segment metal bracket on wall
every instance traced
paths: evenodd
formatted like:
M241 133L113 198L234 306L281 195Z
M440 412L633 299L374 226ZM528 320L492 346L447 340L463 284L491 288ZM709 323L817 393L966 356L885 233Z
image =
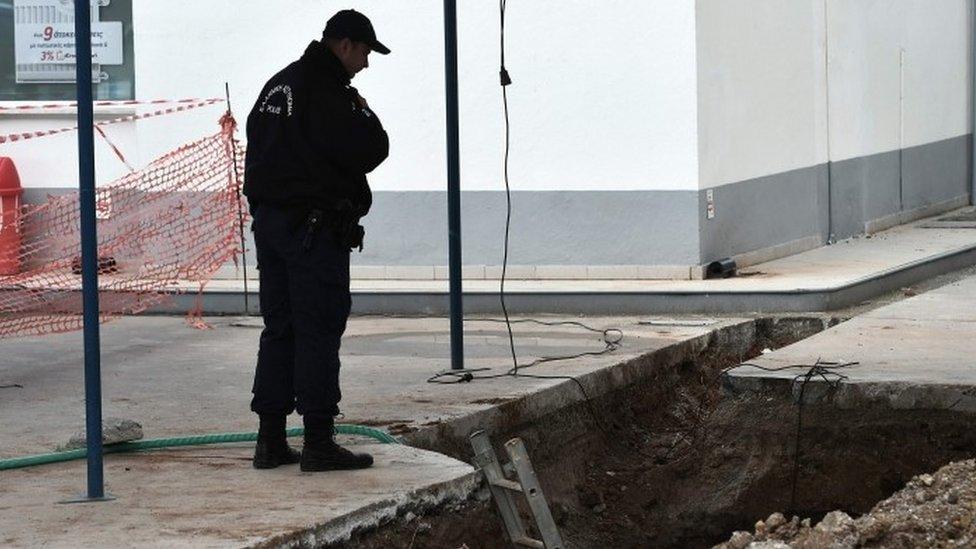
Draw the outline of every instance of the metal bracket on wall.
M542 549L563 549L564 545L528 456L524 443L517 437L505 443L505 449L509 456L511 462L504 465L500 464L486 432L481 429L469 435L474 452L474 463L484 474L490 491L497 505L510 539L514 545ZM524 495L543 541L530 537L520 516L515 501L515 493ZM505 474L506 470L511 471L518 480L509 480Z

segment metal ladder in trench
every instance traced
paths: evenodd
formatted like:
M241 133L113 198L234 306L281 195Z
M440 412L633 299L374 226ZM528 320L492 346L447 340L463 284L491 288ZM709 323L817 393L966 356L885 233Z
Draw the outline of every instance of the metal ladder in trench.
M541 549L565 549L562 540L533 468L524 444L519 438L514 438L505 443L505 449L509 456L510 462L504 466L499 462L486 432L479 429L469 436L474 452L474 463L484 474L490 491L502 517L506 529L512 542L517 546ZM524 495L535 521L542 540L538 540L529 536L515 503L515 494ZM505 474L506 469L514 474L518 481L508 479Z

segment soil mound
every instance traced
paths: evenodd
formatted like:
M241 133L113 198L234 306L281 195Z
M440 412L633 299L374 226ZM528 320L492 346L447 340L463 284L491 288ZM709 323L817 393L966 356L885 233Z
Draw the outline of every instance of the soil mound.
M903 489L879 503L868 513L855 520L842 511L832 511L819 523L812 527L809 519L800 520L797 516L788 520L779 512L756 524L754 532L735 532L729 541L716 546L715 549L830 548L859 548L976 547L976 459L950 463L933 474L924 474L913 477Z

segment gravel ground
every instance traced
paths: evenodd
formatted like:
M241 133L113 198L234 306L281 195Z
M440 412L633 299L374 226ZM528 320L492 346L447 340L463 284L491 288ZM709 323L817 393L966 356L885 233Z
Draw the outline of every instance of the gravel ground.
M793 548L800 549L827 548L836 549L861 547L884 548L927 548L976 547L976 459L952 463L938 470L934 475L924 474L915 477L901 490L875 506L870 512L855 520L840 510L827 514L821 522L812 527L809 518L801 521L797 516L788 521L781 513L776 513L757 523L754 532L737 532L725 543L715 546L715 549L768 549Z

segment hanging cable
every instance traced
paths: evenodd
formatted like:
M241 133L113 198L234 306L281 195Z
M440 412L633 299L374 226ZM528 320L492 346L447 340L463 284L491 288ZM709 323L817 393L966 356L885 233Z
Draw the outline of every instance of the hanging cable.
M506 218L504 235L503 260L499 297L507 329L513 363L513 373L517 375L519 367L515 348L513 331L505 299L505 284L507 275L512 207L509 174L510 140L510 120L507 93L507 86L511 85L512 81L505 65L505 26L506 0L500 0L500 81L503 101L504 121L504 151L503 174L506 198Z
M798 369L807 370L793 377L791 387L799 383L800 388L797 400L797 415L794 439L793 460L791 479L791 493L788 511L796 511L797 492L801 455L801 440L806 387L813 379L819 377L830 389L835 389L842 383L848 380L848 376L838 371L859 365L859 362L842 362L824 361L818 358L814 365L796 364L778 367L766 367L751 363L743 363L723 369L721 375L725 376L733 370L740 368L753 368L765 372L782 372Z
M502 94L504 121L504 153L503 172L506 200L506 216L504 238L502 273L499 286L499 297L504 319L465 319L466 322L496 322L505 324L507 332L512 362L512 367L504 373L496 374L478 374L491 368L481 368L458 371L444 371L429 378L427 383L444 384L464 383L479 380L494 379L506 377L521 377L537 379L561 379L573 381L579 389L594 419L603 429L604 433L608 432L593 409L590 397L582 383L573 376L524 374L520 371L545 363L567 360L591 356L598 356L618 350L625 334L619 328L597 329L575 321L556 321L550 322L531 319L522 319L512 320L508 311L505 288L509 255L512 212L512 202L509 172L511 141L511 124L507 92L507 87L513 83L505 63L505 44L506 0L499 0L500 22L500 69L499 74ZM527 364L519 364L515 347L513 328L513 323L532 323L547 326L576 326L602 335L604 346L603 350L579 353L574 355L541 357Z
M499 292L499 297L507 331L513 366L505 375L557 379L571 379L578 385L585 399L589 401L589 396L580 382L571 376L531 376L520 374L519 370L544 363L579 358L586 356L597 356L616 350L624 337L622 331L615 328L604 330L595 329L578 322L546 322L527 319L518 322L530 322L548 326L565 325L576 325L590 331L602 333L605 346L603 350L594 352L587 352L569 356L543 357L524 365L520 365L517 358L511 319L507 308L505 288L509 256L512 213L512 199L509 173L511 142L511 122L507 92L507 87L513 83L505 63L506 14L507 0L499 0L500 24L500 68L499 73L503 104L504 126L504 149L503 176L506 199L506 218L504 234L503 261Z

